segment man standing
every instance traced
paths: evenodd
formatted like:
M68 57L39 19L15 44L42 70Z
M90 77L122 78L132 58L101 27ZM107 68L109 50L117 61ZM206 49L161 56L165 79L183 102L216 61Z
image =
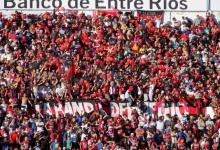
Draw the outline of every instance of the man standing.
M130 104L131 105L133 103L134 99L132 95L133 87L134 86L130 86L128 90L127 90L125 94L125 98Z
M110 98L112 101L116 100L116 93L117 87L115 85L114 81L111 81L110 84L109 92L110 96Z

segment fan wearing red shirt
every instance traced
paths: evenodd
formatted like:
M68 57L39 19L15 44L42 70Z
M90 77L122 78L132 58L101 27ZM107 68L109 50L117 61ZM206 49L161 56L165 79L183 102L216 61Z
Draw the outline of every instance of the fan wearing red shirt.
M59 124L57 124L57 129L60 131L64 130L66 125L66 121L62 118L60 119L58 119Z
M181 140L178 140L178 149L181 150L185 150L186 146L185 148L185 143L183 139L179 139Z
M155 142L154 143L152 139L148 139L147 141L147 145L148 149L154 150L155 148L156 150L157 144Z
M214 142L216 143L213 143L212 148L212 150L218 150L219 145L218 142Z
M135 150L136 149L138 145L137 144L137 137L133 134L135 133L131 133L131 136L129 138L130 146L131 150Z
M194 139L194 141L191 146L191 149L194 150L200 150L200 145L198 141L196 140L198 139Z
M89 146L88 148L88 142L86 137L84 138L83 139L80 143L80 150L88 150Z
M22 144L22 146L21 146L23 150L29 150L30 146L30 142L29 142L27 137L25 137L25 139Z
M46 123L45 128L49 131L53 131L54 129L55 124L54 123L53 119L51 119Z
M203 150L208 150L209 148L209 143L210 142L206 141L203 147L205 149Z
M116 146L115 142L111 141L109 143L109 150L115 150Z
M96 139L92 138L88 140L88 146L90 146L86 149L85 150L89 149L90 150L96 150L95 140Z
M215 123L214 127L215 131L219 131L218 130L220 127L220 119L218 119Z
M163 136L164 142L167 143L171 142L171 134L169 133L164 133Z
M164 142L163 141L160 145L160 150L167 150L166 146Z
M55 131L52 131L50 134L50 139L51 141L55 141L57 139L58 141L61 137L59 131L59 130Z
M9 133L9 142L10 142L13 149L16 148L18 148L19 147L18 142L19 138L18 140L18 133L15 131L11 131L13 132Z

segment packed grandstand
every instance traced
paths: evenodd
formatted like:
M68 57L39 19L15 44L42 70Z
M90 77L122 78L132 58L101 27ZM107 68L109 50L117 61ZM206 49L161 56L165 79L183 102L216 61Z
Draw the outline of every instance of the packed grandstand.
M212 13L207 13L206 17L202 17L198 14L196 18L189 18L185 15L180 19L172 18L171 22L164 23L160 15L155 16L141 15L135 17L133 13L113 12L100 12L92 16L73 11L66 13L54 12L37 15L16 12L9 17L0 16L0 146L1 150L15 149L30 150L115 150L214 150L220 149L220 116L219 111L220 93L220 30L218 22ZM45 110L45 104L56 106L74 101L80 102L84 101L94 103L94 110L87 112L66 113L66 111L57 112L51 106L50 111L56 114L49 114ZM129 117L126 113L111 116L111 102L120 103L126 103L133 108ZM158 115L159 108L181 107L180 103L184 105L182 114L170 114ZM155 103L150 114L147 103ZM213 111L212 115L205 109L210 107Z

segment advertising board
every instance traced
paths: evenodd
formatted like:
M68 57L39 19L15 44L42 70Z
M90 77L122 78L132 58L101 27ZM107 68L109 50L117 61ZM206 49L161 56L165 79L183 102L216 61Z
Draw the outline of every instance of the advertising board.
M3 0L0 4L0 9L4 9L11 10L15 9L18 10L50 10L58 8L76 10L85 10L83 11L92 10L108 10L117 9L121 11L143 10L148 11L207 11L208 7L208 1L206 0ZM214 0L217 1L219 0Z

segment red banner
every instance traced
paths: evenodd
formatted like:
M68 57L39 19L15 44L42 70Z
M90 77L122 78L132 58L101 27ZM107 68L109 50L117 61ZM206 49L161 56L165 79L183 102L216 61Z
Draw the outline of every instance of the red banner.
M154 21L159 19L162 23L164 19L164 11L137 11L137 16L138 18L142 17L143 19L150 20Z

